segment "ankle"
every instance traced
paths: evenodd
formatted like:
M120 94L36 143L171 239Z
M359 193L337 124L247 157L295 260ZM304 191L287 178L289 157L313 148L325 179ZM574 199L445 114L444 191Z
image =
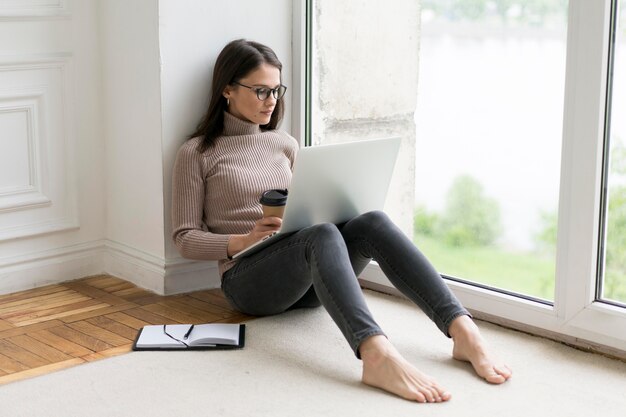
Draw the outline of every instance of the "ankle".
M448 328L448 333L453 340L475 334L478 330L477 326L469 316L465 315L462 315L455 318L452 322Z
M381 357L385 355L389 352L390 348L390 343L386 337L382 335L374 335L364 340L360 345L358 349L360 356L363 361L374 360Z

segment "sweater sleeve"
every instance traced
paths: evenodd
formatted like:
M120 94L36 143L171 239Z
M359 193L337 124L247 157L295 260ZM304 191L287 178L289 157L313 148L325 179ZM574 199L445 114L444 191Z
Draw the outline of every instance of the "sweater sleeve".
M203 221L203 210L206 190L202 160L203 156L196 150L196 141L189 141L182 146L178 152L173 170L172 199L172 219L173 239L181 255L185 258L201 260L219 260L227 258L227 249L230 235L215 234L210 232Z

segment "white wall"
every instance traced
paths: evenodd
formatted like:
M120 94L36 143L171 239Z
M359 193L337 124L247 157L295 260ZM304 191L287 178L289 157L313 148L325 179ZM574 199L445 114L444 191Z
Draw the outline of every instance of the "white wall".
M105 142L106 176L106 237L105 268L108 272L158 292L163 292L164 244L161 141L161 98L158 32L159 22L157 0L130 1L108 0L99 2L103 83L102 94Z
M169 262L180 262L180 258L170 237L171 171L178 148L193 131L206 109L214 63L221 49L231 40L242 38L258 41L271 47L283 64L283 83L292 88L292 5L290 0L270 0L266 1L244 0L213 2L201 0L161 0L159 4L161 59L161 78L163 113L162 117L163 139L163 178L165 194L165 207L166 255ZM214 263L209 263L207 273L193 272L194 285L218 284ZM282 127L289 132L291 127L291 110L287 107ZM293 88L286 95L287 102L291 103Z
M158 4L157 0L143 1L108 0L100 2L101 34L103 81L103 111L105 130L107 185L106 193L107 209L107 239L138 249L158 257L164 257L161 165L161 100L158 34Z
M292 47L291 2L287 0L258 1L244 0L223 2L195 0L70 0L48 3L37 0L24 0L11 5L0 4L0 294L107 272L162 294L219 286L216 263L187 261L179 257L172 243L169 215L171 187L171 171L176 151L204 113L214 59L228 41L244 37L265 43L274 48L285 67L283 81L291 87ZM290 113L288 109L283 127L290 130Z

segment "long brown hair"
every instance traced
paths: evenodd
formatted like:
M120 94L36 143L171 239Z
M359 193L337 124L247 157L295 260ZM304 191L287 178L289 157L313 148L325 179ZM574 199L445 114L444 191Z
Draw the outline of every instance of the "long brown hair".
M212 146L216 138L223 134L224 124L224 113L227 109L227 100L222 94L227 85L231 85L235 82L245 77L264 63L277 67L282 75L282 64L272 49L259 43L242 39L232 41L226 45L220 53L216 61L213 76L208 110L201 120L193 134L189 135L188 139L200 136L204 139L198 145L198 152L204 152ZM282 119L284 110L282 97L277 102L269 122L265 125L260 126L261 130L272 130L277 128Z

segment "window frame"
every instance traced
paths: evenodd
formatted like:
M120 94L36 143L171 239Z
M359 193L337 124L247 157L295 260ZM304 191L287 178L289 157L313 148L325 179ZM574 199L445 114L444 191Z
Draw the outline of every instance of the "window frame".
M559 198L555 293L553 305L484 288L446 278L447 284L464 305L478 317L488 318L501 324L604 350L626 357L626 309L596 300L600 237L603 165L608 99L607 93L612 0L569 0L561 169ZM302 147L310 144L310 114L312 22L313 0L294 1L294 49L294 90L299 92L293 95L294 134L299 135ZM362 285L377 289L397 293L375 262L371 262L360 278Z

